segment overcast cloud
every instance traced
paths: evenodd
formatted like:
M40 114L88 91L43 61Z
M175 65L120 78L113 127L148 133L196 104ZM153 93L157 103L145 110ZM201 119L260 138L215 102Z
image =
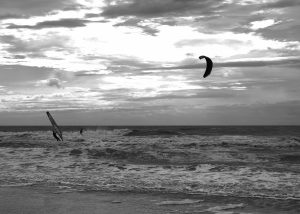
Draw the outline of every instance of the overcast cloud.
M31 125L48 124L39 115L48 110L60 115L62 123L69 124L129 125L140 124L188 125L223 124L300 124L299 104L300 100L299 72L300 64L300 4L298 0L215 0L125 0L0 0L0 125ZM202 78L206 62L197 58L201 55L209 56L214 62L213 72L208 78ZM29 114L32 119L28 120Z

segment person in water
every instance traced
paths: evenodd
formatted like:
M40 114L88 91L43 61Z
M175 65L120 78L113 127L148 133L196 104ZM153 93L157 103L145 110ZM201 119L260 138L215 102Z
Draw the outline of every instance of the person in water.
M53 130L53 135L54 137L57 141L61 141L59 137L58 137L54 131Z
M82 136L83 132L83 128L80 129L80 133Z

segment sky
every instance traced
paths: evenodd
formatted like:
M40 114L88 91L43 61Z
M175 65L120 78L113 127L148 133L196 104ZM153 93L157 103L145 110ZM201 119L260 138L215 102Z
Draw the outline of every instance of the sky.
M45 112L50 111L58 124L65 125L300 125L300 12L300 0L50 0L0 0L0 125L50 125ZM212 74L206 78L202 78L206 65L205 60L198 60L201 55L209 56L214 62Z

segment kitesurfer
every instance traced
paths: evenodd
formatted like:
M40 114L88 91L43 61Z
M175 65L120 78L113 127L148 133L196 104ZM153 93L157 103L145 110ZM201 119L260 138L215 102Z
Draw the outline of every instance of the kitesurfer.
M54 137L57 141L61 141L59 137L58 137L54 131L53 130L53 135Z
M203 56L199 56L199 58L200 60L204 58L205 58L206 62L206 68L205 72L203 76L205 78L210 75L213 65L213 63L211 59L209 57L205 56L201 55Z

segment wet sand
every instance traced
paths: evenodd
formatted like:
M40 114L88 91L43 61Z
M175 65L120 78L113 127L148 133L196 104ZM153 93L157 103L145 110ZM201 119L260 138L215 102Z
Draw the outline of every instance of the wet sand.
M50 190L45 189L5 187L6 188L0 188L0 214L61 214L65 213L80 214L108 214L121 213L125 214L140 213L147 213L151 214L162 213L166 210L162 207L152 205L155 204L155 197L132 194L98 192L90 192L86 193L74 192L56 193Z
M0 187L0 214L63 214L65 213L80 214L138 214L142 213L149 214L174 213L186 213L219 214L223 213L230 214L258 214L269 213L294 214L299 213L300 209L299 201L277 201L265 199L246 199L227 197L212 197L208 198L204 196L182 196L166 194L154 194L107 192L65 192L65 190L54 190L50 188L20 187Z

